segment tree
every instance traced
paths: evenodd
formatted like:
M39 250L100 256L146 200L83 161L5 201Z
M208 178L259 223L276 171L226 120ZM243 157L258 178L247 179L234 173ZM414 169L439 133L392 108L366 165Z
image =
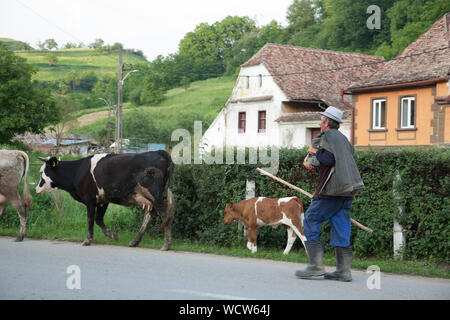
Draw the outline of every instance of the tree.
M248 60L263 46L262 42L258 36L258 32L252 32L247 34L234 45L232 52L232 58L227 60L226 71L226 75L237 75L239 72L240 66Z
M288 34L285 28L275 20L272 20L269 24L263 26L259 32L258 39L258 43L259 47L263 47L267 43L286 44L287 42Z
M95 72L93 71L86 71L81 75L79 84L80 88L87 90L87 91L91 91L93 87L94 87L98 80L98 78Z
M322 22L327 20L324 17L328 15L330 11L326 11L324 6L325 6L324 0L295 0L288 8L287 15L287 19L289 23L285 31L290 35L288 42L289 44L306 47L318 47L317 40L317 36L321 28Z
M57 123L60 116L55 107L55 102L52 98L50 89L44 89L37 81L31 81L31 76L37 72L35 67L27 63L25 59L18 56L4 46L0 44L0 129L0 143L7 143L17 134L21 134L26 132L41 133L46 126Z
M230 58L232 50L236 42L238 41L246 34L255 30L256 32L255 21L246 16L242 17L234 16L228 16L221 21L214 23L213 27L217 35L217 44L221 58L226 64L226 60Z
M386 12L392 5L396 1L392 0L380 0L375 3L381 8L381 29L369 29L367 26L367 19L371 16L367 14L367 8L375 2L371 0L326 0L322 11L328 15L321 25L320 30L316 37L315 46L326 49L357 52L374 53L377 47L384 42L389 40L389 21Z
M89 48L100 49L104 46L104 40L103 40L99 38L94 41L94 42L89 45Z
M450 2L443 0L434 0L430 1L422 0L399 0L392 4L385 12L386 21L382 22L384 26L388 26L389 36L384 38L382 43L377 48L375 52L376 55L384 56L387 60L394 57L404 49L424 32L437 20L442 17L445 13L450 12Z
M75 43L67 42L64 46L65 49L68 49L77 48L77 44Z
M202 79L219 75L225 71L225 67L230 59L233 59L233 49L236 43L248 33L256 31L255 22L251 19L247 17L228 16L222 20L211 25L206 23L202 23L196 27L194 31L186 34L179 44L179 53L183 56L190 56L195 60L194 72L203 74Z
M316 23L315 18L315 10L313 0L294 0L292 4L288 8L286 17L288 21L289 25L288 24L288 29L290 33L295 33L305 29Z
M164 83L164 73L159 72L151 68L146 72L140 98L140 103L150 105L155 105L161 102L164 98L164 94L166 90Z
M137 137L143 139L147 142L161 142L160 133L161 132L158 128L152 116L148 112L134 109L125 115L125 119L123 127L123 137Z
M450 4L448 1L436 0L432 1L420 0L399 0L386 12L390 20L391 48L392 55L396 55L400 52L416 39L432 25L437 20L442 17L443 14L450 11Z
M218 38L216 33L214 27L206 23L201 23L200 25L196 26L194 32L188 32L183 39L179 42L179 50L180 54L185 55L189 55L198 60L208 58L219 59Z
M58 95L54 97L56 105L56 108L60 116L60 121L49 129L54 132L56 137L57 145L56 143L57 154L59 149L64 133L70 130L75 128L78 124L77 118L75 114L75 111L79 110L80 107L78 103L70 97Z
M46 41L45 39L45 43L44 41L45 46L48 50L55 49L59 46L58 45L54 39L47 39Z

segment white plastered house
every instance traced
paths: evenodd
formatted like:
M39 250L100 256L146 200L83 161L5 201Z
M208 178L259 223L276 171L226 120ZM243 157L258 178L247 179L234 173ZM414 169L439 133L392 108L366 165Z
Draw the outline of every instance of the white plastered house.
M311 138L320 132L320 112L332 105L344 111L344 120L339 130L351 140L352 125L351 104L341 94L341 89L345 88L355 81L367 78L378 69L384 59L376 56L274 44L265 44L253 57L243 64L230 97L211 125L204 134L201 141L203 150L222 149L233 146L246 147L276 146L280 148L300 148L311 143Z

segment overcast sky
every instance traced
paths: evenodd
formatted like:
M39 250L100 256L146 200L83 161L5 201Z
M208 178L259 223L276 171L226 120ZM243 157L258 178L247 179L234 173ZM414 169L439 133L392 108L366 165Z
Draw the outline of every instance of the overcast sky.
M89 44L98 38L103 39L106 44L121 43L127 48L141 49L150 61L160 54L165 55L177 52L179 42L187 32L193 31L196 25L205 22L211 24L224 18L229 15L246 16L256 20L259 27L275 20L285 26L287 8L294 0L134 0L0 0L0 38L10 38L26 42L36 48L39 41L43 42L47 39L54 38L60 47L68 42Z

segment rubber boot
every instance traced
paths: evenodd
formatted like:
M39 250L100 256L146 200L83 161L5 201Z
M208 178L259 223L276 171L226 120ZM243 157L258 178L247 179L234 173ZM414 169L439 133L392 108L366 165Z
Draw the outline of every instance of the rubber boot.
M328 273L329 272L325 273L325 279L341 281L346 282L352 282L351 270L350 269L352 257L352 246L346 247L335 247L336 265L336 271Z
M295 275L300 278L308 278L316 276L321 276L325 274L325 270L322 262L323 256L323 249L322 245L320 241L316 242L310 242L306 241L305 244L309 262L308 267L304 270L297 270Z

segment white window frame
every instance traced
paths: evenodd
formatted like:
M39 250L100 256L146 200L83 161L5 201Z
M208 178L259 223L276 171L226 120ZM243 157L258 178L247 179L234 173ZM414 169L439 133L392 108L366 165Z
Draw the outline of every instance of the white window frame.
M415 97L403 97L402 99L401 97L401 102L400 109L401 107L400 118L400 128L415 128L415 121L414 117L416 112L416 110L414 110L414 114L412 115L411 113L412 109L416 108L416 101ZM405 111L403 107L404 105L404 101L408 101L407 105L406 106L406 119L407 123L405 124L403 121L404 117L404 113ZM411 101L414 101L414 107L411 102Z
M372 128L375 129L384 129L386 128L381 125L382 121L382 102L384 102L384 114L386 118L386 99L374 99L372 103L373 103L372 110ZM386 119L384 119L385 121L386 123Z

